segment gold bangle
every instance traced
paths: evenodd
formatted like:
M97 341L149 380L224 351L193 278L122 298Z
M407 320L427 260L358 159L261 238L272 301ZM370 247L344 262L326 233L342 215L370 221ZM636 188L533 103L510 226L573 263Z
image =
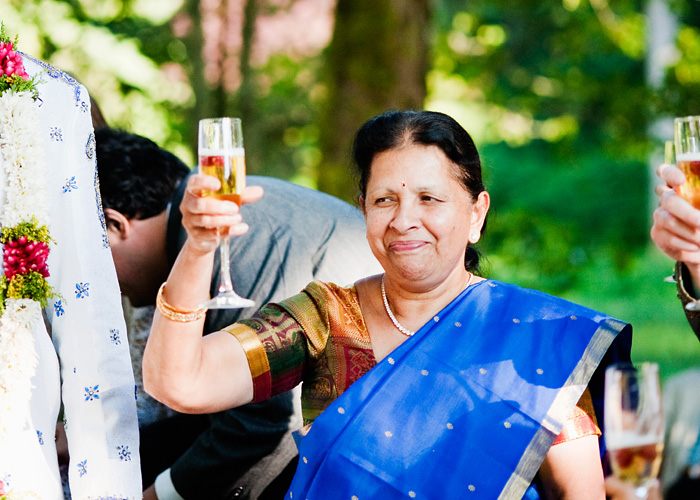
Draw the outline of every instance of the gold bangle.
M180 310L175 308L166 302L163 297L163 293L166 283L165 281L159 289L156 300L156 304L158 309L163 316L175 322L185 323L198 320L204 317L207 311L207 308L199 308L195 310Z

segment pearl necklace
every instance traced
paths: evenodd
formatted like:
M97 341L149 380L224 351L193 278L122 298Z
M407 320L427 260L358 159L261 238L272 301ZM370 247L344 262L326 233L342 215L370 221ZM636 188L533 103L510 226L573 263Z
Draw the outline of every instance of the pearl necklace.
M416 333L407 329L400 324L393 314L389 306L385 290L385 278L383 274L381 282L381 291L385 309L390 319L395 327L403 334L409 337Z
M392 312L389 305L386 294L385 289L385 275L383 275L381 282L381 291L384 305L387 313L391 321L396 328L403 334L409 337L416 333L410 330L409 330L400 324ZM473 277L473 273L468 273L470 274L469 279L465 287L465 289L469 286Z

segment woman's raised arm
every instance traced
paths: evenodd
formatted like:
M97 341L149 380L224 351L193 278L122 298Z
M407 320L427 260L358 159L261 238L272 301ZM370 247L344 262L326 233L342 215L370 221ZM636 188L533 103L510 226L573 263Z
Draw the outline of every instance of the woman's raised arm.
M196 319L182 322L186 313L198 310L200 304L209 298L210 279L218 242L217 228L228 227L230 236L239 236L249 229L242 220L236 203L201 196L202 190L216 190L220 183L215 177L203 175L192 175L180 208L188 237L158 298L160 306L156 311L143 359L143 378L145 390L159 401L180 412L193 413L211 413L251 402L253 395L252 378L244 351L237 340L227 332L216 332L203 336L204 315L195 313ZM262 188L255 186L246 189L242 203L252 203L262 197Z

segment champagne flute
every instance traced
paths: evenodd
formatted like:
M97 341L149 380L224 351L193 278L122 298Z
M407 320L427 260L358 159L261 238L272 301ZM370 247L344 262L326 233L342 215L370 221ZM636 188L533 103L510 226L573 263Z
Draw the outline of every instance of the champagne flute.
M214 176L222 183L219 190L214 192L206 191L204 195L235 202L240 206L242 197L246 182L245 157L243 144L241 120L237 118L222 117L199 120L198 162L199 173ZM220 231L219 251L220 255L220 283L217 295L201 305L210 309L243 308L255 306L252 300L240 297L233 289L230 270L229 237L220 233L228 233L223 227Z
M605 431L605 439L614 475L620 479L633 485L637 498L647 499L650 482L657 477L662 457L664 432L664 421L657 363L643 363L637 368L630 363L617 363L607 368L605 375L604 415Z
M675 141L665 141L664 146L664 163L668 165L676 165L675 145ZM665 282L674 283L676 282L674 274L666 277L664 279Z
M677 192L696 209L700 209L700 115L674 118L674 132L676 159L678 168L685 174L686 181L677 188ZM700 302L695 300L686 304L685 308L690 311L700 311Z

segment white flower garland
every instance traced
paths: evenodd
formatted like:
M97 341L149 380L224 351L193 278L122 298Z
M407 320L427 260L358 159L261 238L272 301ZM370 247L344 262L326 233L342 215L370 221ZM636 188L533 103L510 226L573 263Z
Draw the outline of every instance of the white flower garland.
M5 179L5 202L2 212L2 223L5 228L34 220L40 226L49 225L46 179L46 153L41 131L41 124L36 104L31 93L7 91L0 96L0 149ZM42 317L42 308L39 302L28 298L8 298L5 303L5 310L0 320L0 441L11 432L21 430L24 426L28 417L32 386L31 380L35 372L37 361L32 330L34 326Z

